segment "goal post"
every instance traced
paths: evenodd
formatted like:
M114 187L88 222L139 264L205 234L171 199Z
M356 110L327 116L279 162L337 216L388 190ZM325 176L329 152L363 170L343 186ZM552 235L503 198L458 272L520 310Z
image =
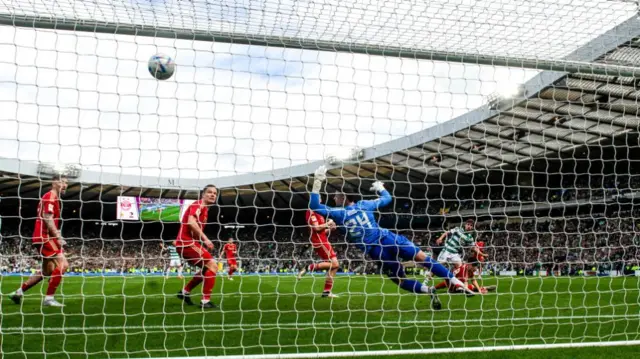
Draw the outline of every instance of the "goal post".
M640 346L640 210L640 119L640 20L636 3L622 1L496 0L345 0L93 0L18 0L0 2L0 353L7 358L47 357L174 358L280 358L420 355L537 349L556 357L570 349L604 350ZM379 206L380 180L392 198L389 204L369 211L379 226L399 235L393 239L410 253L414 245L471 285L476 295L466 296L395 246L386 254L405 264L397 279L358 242L358 229L373 230L369 217L348 220L309 213L314 172L321 163L329 168L320 193L322 203L337 207L351 199L375 200L361 206ZM61 227L69 268L53 295L48 292L52 278L26 285L41 270L41 245L32 246L32 237L43 208L42 196L65 179L69 185L61 195ZM173 240L182 235L184 216L207 222L204 231L214 248L187 246L204 258L209 251L217 274L213 275ZM150 59L160 68L174 61L175 70L161 80L146 69ZM213 283L212 309L206 307L205 287ZM196 200L215 196L217 202L206 210ZM316 241L325 232L332 250ZM65 307L44 305L52 296ZM442 309L429 294L437 289ZM489 256L478 262L475 249Z

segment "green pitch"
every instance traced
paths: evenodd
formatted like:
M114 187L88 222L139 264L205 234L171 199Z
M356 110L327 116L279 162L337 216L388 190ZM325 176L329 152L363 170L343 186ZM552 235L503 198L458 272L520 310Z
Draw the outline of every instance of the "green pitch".
M469 298L459 295L442 295L443 310L435 312L430 309L429 297L401 292L388 280L375 276L341 276L336 279L334 290L341 297L333 300L319 297L323 284L323 277L306 277L300 282L289 276L247 276L231 281L218 277L214 299L221 309L204 312L196 307L186 307L174 296L184 283L176 278L148 277L105 278L97 277L66 277L59 291L65 295L56 297L67 306L61 309L40 307L42 286L33 288L20 306L15 305L5 296L16 289L21 281L20 277L0 277L0 353L6 358L46 358L129 357L148 357L247 354L463 347L592 341L640 340L640 278L519 278L485 279L485 284L498 284L498 293ZM541 351L497 354L520 358L554 357L575 350L566 349L548 353ZM612 349L590 349L589 353L606 352ZM622 348L626 354L638 348Z
M151 221L174 222L179 222L180 220L179 216L180 212L180 205L172 206L165 207L162 211L148 210L142 210L140 213L140 220L145 221Z

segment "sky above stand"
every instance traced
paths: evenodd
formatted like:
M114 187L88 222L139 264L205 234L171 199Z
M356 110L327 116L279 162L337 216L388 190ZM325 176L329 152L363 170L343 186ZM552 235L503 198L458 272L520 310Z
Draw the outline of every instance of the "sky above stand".
M0 26L0 157L33 161L77 163L87 170L139 175L196 178L209 178L276 169L321 159L357 146L366 148L440 124L482 105L489 94L529 79L538 71L317 51L62 31L50 31ZM0 0L0 13L58 17L279 36L289 36L448 51L543 59L559 59L633 15L634 4L605 1L431 1L427 2L411 1L172 1L52 1ZM161 52L176 59L177 73L169 81L157 81L147 72L148 57Z

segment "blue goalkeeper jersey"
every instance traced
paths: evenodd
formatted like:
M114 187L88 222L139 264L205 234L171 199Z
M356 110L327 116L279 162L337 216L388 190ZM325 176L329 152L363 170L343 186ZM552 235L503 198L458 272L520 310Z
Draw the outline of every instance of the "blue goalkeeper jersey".
M310 209L319 214L326 217L330 217L339 226L341 231L346 234L348 239L364 251L368 252L370 245L379 244L381 239L387 235L389 231L379 226L372 212L391 203L392 197L386 189L379 193L380 197L375 200L363 200L343 208L331 207L321 204L319 194L313 192L310 197Z

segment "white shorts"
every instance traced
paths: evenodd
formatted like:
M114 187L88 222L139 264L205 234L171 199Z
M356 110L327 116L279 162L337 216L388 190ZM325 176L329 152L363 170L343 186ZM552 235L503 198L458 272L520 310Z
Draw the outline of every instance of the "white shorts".
M444 250L442 251L441 251L437 259L438 263L450 263L457 264L462 263L462 259L460 255L460 254L455 253L451 253L445 250Z
M178 267L182 265L181 260L179 259L173 259L171 260L170 261L170 267Z

